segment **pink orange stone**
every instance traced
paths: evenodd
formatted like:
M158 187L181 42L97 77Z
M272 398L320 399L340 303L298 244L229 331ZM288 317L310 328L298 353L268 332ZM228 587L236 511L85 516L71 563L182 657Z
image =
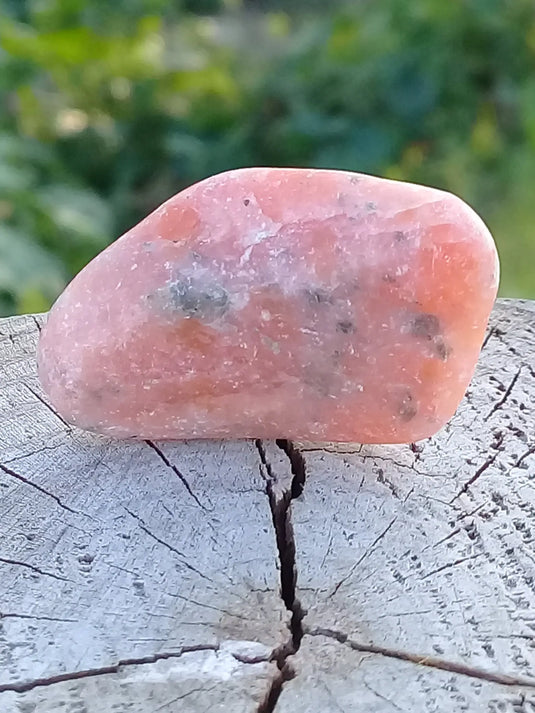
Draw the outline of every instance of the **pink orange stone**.
M255 168L215 175L177 194L95 258L69 285L52 309L40 340L38 360L41 382L53 405L66 420L86 429L115 436L163 439L248 437L391 443L415 441L436 433L454 413L471 379L498 287L498 262L494 242L480 218L459 198L435 189L341 171Z

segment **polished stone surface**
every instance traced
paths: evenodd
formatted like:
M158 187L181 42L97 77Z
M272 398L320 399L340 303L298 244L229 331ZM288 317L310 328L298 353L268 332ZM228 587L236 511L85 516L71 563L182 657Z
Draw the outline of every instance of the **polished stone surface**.
M473 373L498 285L498 260L493 240L480 218L459 198L435 189L353 173L321 170L252 168L216 175L177 194L99 255L71 283L53 307L39 344L40 379L53 405L65 419L86 429L119 437L161 438L226 438L249 437L394 443L415 441L435 433L454 414Z

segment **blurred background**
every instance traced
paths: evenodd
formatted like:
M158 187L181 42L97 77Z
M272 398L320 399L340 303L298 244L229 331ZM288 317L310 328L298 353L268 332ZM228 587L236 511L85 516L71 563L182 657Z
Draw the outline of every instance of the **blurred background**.
M501 295L535 297L535 2L529 0L145 0L0 0L0 315L46 310L69 279L96 253L166 199L194 181L226 169L252 165L329 167L353 170L440 187L462 196L482 215L497 239L503 267Z

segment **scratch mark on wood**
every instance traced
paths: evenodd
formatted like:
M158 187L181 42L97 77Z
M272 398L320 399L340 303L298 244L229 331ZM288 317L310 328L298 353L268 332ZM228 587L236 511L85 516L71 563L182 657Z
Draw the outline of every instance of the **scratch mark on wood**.
M327 546L320 564L320 570L323 570L326 560L331 551L334 534L333 533L333 521L331 521L329 529L328 542Z
M204 694L208 693L214 690L218 687L218 684L210 687L205 687L203 686L191 689L185 693L170 700L166 702L154 709L154 713L157 713L165 709L181 700L185 699L193 694L202 692ZM176 707L174 710L177 711Z
M367 556L368 556L372 553L377 545L386 535L397 520L397 515L389 523L382 532L381 532L367 549L355 563L352 567L347 575L337 583L328 598L331 598L336 595L340 588L347 580L351 578L354 573Z
M201 602L195 600L189 597L175 593L168 592L169 597L170 596L195 605L204 608L213 610L223 614L229 617L242 619L243 620L248 621L248 618L240 614L237 614L216 606Z
M423 609L425 610L411 611L401 612L385 613L371 619L359 619L360 623L374 624L377 621L389 618L393 618L397 619L412 616L420 616L437 611L433 609ZM395 600L387 600L387 602L393 601Z
M367 681L363 678L363 683L366 688L376 697L390 705L394 709L398 711L403 711L407 710L401 708L391 700L381 694L369 685Z

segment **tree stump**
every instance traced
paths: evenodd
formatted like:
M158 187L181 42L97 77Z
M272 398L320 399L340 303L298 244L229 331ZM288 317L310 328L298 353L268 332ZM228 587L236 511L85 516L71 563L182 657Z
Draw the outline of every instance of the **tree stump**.
M0 712L5 713L194 713L221 711L236 713L437 712L478 711L524 713L535 712L535 302L501 300L496 304L476 375L457 414L437 436L412 446L372 446L253 441L121 442L95 436L68 426L46 401L36 379L35 347L43 315L0 320Z

